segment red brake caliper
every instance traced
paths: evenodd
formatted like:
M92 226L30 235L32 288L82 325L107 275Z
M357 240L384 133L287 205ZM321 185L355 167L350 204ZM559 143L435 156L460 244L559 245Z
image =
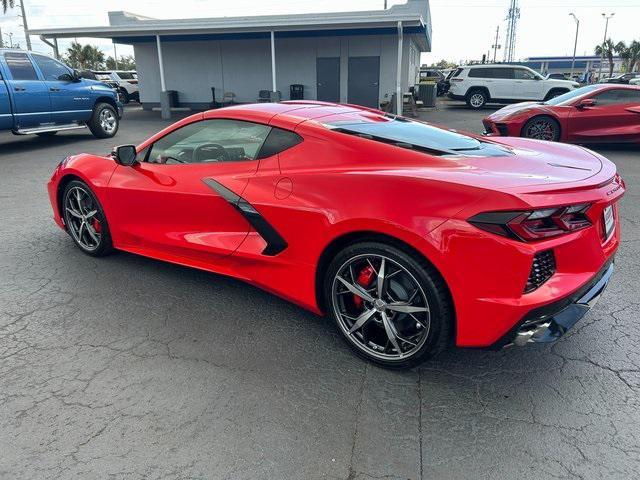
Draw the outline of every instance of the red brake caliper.
M93 220L93 224L94 230L98 233L102 232L101 231L101 226L100 222L96 219Z
M375 272L373 268L369 265L360 271L357 278L356 283L362 287L366 289L370 287L373 282L375 276ZM354 297L354 303L358 308L362 308L363 303L363 299L355 294Z

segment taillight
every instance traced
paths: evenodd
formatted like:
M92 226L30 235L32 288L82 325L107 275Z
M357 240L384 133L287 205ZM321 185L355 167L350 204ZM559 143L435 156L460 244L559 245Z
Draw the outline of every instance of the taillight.
M591 226L591 222L586 213L591 204L579 204L562 207L558 207L529 211L488 212L479 214L469 219L469 222L479 228L492 233L523 241L532 241L545 239L580 230Z

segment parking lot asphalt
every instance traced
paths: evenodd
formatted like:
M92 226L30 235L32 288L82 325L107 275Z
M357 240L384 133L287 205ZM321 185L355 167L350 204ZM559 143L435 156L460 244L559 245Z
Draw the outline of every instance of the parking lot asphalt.
M593 478L638 478L640 474L640 347L637 340L640 311L640 150L629 148L596 148L616 163L629 188L621 208L623 239L613 280L597 307L555 345L514 348L501 351L453 350L410 372L382 370L353 356L329 322L255 288L228 278L122 253L97 260L82 254L53 222L44 184L61 158L73 152L107 153L114 144L137 143L165 125L156 114L128 108L118 136L110 140L94 140L88 132L70 132L48 139L0 135L0 479L63 478L334 479ZM480 132L482 114L445 101L421 117L455 128Z

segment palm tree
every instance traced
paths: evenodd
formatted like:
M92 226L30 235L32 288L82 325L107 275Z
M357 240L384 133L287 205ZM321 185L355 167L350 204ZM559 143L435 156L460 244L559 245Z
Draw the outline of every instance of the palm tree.
M601 45L595 46L595 54L602 57L606 57L609 62L609 77L613 76L613 70L614 66L613 59L615 50L615 46L612 40L609 38Z
M629 48L623 40L614 45L614 50L622 60L623 70L626 72L630 71L629 66L630 59L631 53Z
M640 41L633 40L628 48L629 52L629 72L633 72L636 65L640 70Z
M65 59L68 64L74 68L82 70L98 70L104 68L105 57L103 52L97 47L89 45L82 45L77 42L73 42L67 50Z
M14 6L14 0L0 0L4 14L9 8L13 8Z

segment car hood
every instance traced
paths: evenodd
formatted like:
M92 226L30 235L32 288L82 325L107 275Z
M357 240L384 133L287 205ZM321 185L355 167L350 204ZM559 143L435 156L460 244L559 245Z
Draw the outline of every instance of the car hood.
M405 171L401 174L421 177L493 190L508 192L527 193L571 189L591 188L612 178L616 172L615 165L600 155L581 147L521 138L497 137L489 141L504 147L510 155L490 156L480 156L464 155L441 158L437 165L417 171Z

